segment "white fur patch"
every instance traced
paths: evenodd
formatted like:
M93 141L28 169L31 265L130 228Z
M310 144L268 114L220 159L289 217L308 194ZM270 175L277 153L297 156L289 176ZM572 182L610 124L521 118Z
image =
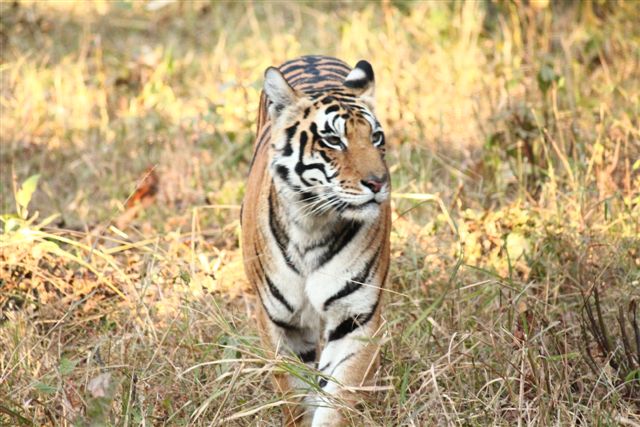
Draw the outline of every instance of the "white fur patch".
M348 75L345 81L352 81L367 80L367 76L365 72L361 69L359 68L354 68Z

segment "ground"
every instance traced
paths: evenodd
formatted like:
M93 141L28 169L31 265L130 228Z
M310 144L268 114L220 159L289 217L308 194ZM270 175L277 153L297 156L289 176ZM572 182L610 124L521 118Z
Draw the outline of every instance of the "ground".
M281 369L314 378L297 360L265 358L250 313L255 301L243 273L239 246L239 211L253 140L263 69L302 54L321 53L339 57L352 64L363 58L375 65L378 112L386 132L393 189L392 265L386 294L377 385L351 416L353 425L640 425L640 238L640 2L488 2L276 3L180 2L155 0L143 2L0 2L0 213L0 425L278 425L280 398L270 390L269 373Z

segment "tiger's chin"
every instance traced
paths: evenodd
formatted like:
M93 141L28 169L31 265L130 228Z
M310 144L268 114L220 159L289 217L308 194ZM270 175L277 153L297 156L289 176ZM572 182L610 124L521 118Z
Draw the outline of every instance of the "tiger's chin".
M367 222L371 222L375 221L379 218L381 211L381 204L373 200L372 201L365 203L361 205L350 205L343 209L340 214L342 218L357 221Z

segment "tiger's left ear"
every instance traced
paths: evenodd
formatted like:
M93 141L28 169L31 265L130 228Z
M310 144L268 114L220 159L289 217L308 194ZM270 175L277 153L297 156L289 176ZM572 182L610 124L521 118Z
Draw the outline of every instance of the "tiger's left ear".
M364 60L360 60L348 75L343 83L344 86L348 88L358 96L373 107L375 103L374 97L375 87L375 81L373 69L370 63Z

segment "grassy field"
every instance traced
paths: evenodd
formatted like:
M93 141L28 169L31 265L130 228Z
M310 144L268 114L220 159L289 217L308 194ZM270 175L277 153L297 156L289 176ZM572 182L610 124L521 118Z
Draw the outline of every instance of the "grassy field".
M352 417L353 425L416 426L441 425L640 425L640 2L408 2L296 3L166 2L156 1L0 2L0 227L0 425L279 425L280 398L270 391L269 373L275 369L308 374L296 360L265 358L250 313L255 300L244 277L239 247L239 218L264 68L303 54L324 53L352 63L367 58L376 69L378 113L386 130L393 187L392 265L386 299L377 386Z

